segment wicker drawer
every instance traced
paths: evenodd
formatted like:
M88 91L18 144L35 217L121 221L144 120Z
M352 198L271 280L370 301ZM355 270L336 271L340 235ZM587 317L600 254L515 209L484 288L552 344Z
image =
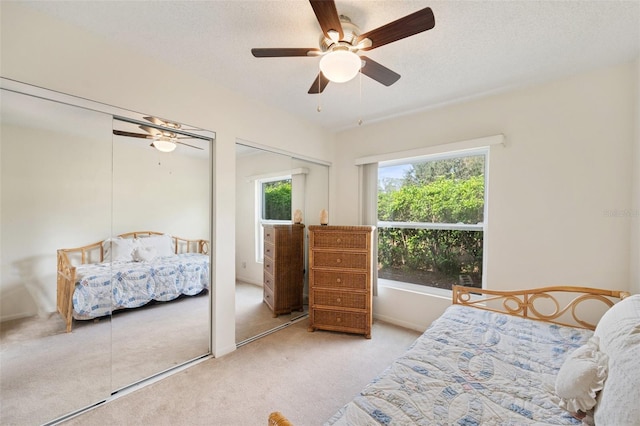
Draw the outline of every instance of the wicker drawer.
M314 312L314 325L318 327L339 328L358 330L365 330L369 328L368 319L368 313L363 313L345 312L328 310L316 309Z
M325 248L348 249L367 249L367 243L368 235L364 233L327 232L325 233L317 233L314 235L313 248Z
M264 226L264 242L267 243L272 243L273 245L275 238L275 231L273 227L271 226Z
M263 277L263 283L264 287L267 287L273 291L274 287L274 280L272 275L266 272L264 272Z
M339 288L365 290L368 289L368 283L369 281L367 273L340 272L316 270L312 270L311 273L313 275L312 280L314 287L322 287Z
M275 305L274 294L272 290L268 287L265 286L263 289L263 299L271 308L272 310Z
M266 258L273 259L275 251L275 245L266 241L265 240L263 250L263 255L266 260Z
M266 257L264 259L264 272L270 274L272 277L274 274L274 263L273 259Z
M368 294L359 292L348 292L324 290L314 290L313 295L313 302L315 306L325 306L347 308L363 309L363 310L367 309L368 303L367 305Z
M320 267L337 268L349 270L360 270L367 271L369 267L368 257L368 253L359 253L323 251L313 251L313 267Z

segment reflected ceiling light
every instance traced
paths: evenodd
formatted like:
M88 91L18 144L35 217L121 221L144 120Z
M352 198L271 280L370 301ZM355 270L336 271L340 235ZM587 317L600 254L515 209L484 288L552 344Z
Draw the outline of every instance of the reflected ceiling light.
M156 135L154 138L153 146L158 150L162 152L171 152L176 149L176 144L171 138L161 135Z
M333 82L339 83L346 82L354 78L358 73L362 66L362 62L359 56L353 52L345 48L345 49L334 48L334 50L324 55L320 61L320 69L326 78Z

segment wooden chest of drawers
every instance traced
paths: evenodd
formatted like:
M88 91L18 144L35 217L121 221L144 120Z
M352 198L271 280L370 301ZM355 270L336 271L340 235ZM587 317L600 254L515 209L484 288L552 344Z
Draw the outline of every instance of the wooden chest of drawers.
M271 309L274 317L279 315L303 310L304 262L304 225L300 224L290 225L264 225L264 245L263 300Z
M371 338L372 310L371 276L373 267L372 251L371 247L373 226L309 226L309 331L320 329L362 334L367 338Z

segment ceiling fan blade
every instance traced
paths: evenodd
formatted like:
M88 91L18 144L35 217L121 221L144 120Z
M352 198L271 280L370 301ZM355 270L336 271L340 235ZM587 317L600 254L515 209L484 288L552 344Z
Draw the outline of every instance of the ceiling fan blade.
M309 56L315 56L313 53L309 55L309 52L321 52L320 49L312 48L252 48L251 51L254 57L286 57Z
M328 79L324 76L322 72L320 72L314 82L310 88L308 92L308 94L317 94L322 92L325 88L329 82L329 79Z
M363 40L369 38L372 42L372 46L365 47L361 50L370 50L384 45L416 34L433 28L435 25L435 19L431 8L427 7L383 26L363 34L358 37L357 44Z
M389 86L395 83L401 76L395 72L384 66L372 60L365 56L361 56L361 58L364 62L364 66L360 69L362 73L386 86Z
M138 127L143 130L147 132L151 135L157 134L162 132L161 130L156 128L143 125L139 125Z
M337 32L339 36L338 40L342 40L344 35L342 27L335 3L333 0L309 0L322 30L325 36L332 39L329 32L333 31Z
M149 121L154 124L162 126L166 125L167 124L163 121L155 117L147 116L142 118L146 119L145 120Z
M132 132L117 130L114 129L112 134L116 135L130 137L142 138L149 139L153 139L152 135L142 134Z
M174 141L175 143L183 145L196 149L203 150L203 148L201 147L196 146L192 145L182 142L178 141Z

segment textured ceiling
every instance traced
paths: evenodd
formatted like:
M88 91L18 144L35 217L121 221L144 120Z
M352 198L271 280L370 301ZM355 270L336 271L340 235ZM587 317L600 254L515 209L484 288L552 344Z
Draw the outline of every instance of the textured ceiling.
M369 51L366 55L403 76L394 86L386 87L364 76L342 84L330 83L322 95L308 95L307 91L317 75L319 58L307 57L279 58L254 58L249 51L254 47L317 47L321 31L307 0L237 1L59 1L22 3L138 51L244 94L248 97L285 110L323 126L337 130L355 126L361 118L365 124L388 117L487 94L546 81L588 70L632 60L640 55L640 0L622 1L430 1L426 0L382 1L336 1L338 12L349 17L363 32L373 29L425 7L432 7L436 22L434 29ZM318 102L323 110L317 113Z

